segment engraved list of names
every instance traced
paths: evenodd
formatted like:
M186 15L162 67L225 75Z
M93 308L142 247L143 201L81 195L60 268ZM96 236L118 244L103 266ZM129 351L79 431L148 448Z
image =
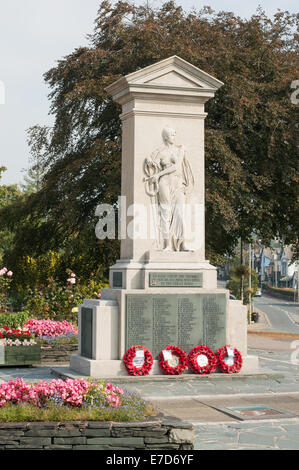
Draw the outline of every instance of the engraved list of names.
M158 294L126 294L126 349L134 345L142 345L148 348L156 359L162 349L168 345L176 345L180 347L187 353L194 347L200 344L204 344L215 350L226 343L226 294Z

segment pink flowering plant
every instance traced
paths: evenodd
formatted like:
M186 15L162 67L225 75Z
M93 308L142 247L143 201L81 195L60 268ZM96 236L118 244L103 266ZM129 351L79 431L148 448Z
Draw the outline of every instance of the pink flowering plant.
M37 337L56 337L71 334L78 335L78 328L71 323L65 320L61 321L48 320L30 319L23 325L31 332Z
M32 334L34 334L38 344L78 344L78 328L73 324L65 320L61 321L33 319L29 319L24 325Z
M78 406L82 405L84 398L87 394L91 384L83 379L76 379L74 380L68 379L64 381L60 379L54 379L50 382L43 381L38 383L28 384L22 379L17 378L13 381L5 382L0 385L0 405L1 407L9 403L16 405L18 404L25 403L33 405L40 408L47 405L50 400L55 399L64 405Z
M54 379L50 382L42 381L38 383L27 383L21 378L17 378L0 384L0 421L14 420L17 414L19 420L27 420L35 412L34 419L39 420L61 420L62 413L65 419L77 419L116 420L137 420L154 413L153 409L142 399L136 395L127 392L109 382L80 379Z
M0 312L4 312L5 314L8 310L9 300L10 285L12 281L13 272L9 270L5 267L4 267L0 269Z

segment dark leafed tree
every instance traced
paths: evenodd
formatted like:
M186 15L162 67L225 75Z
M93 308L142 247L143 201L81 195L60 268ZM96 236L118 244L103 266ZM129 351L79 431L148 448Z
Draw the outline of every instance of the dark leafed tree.
M30 148L30 152L29 167L23 170L24 174L24 184L21 185L24 192L27 193L37 192L41 190L43 185L43 178L45 173L44 158L47 151L48 145L48 140L49 128L39 126L35 126L30 128L28 132L28 144Z
M120 1L114 5L104 0L100 6L93 33L89 36L90 47L78 48L45 74L45 79L50 89L51 112L55 118L54 126L47 134L47 143L40 156L45 171L42 187L21 205L0 212L0 222L10 225L18 219L18 228L11 256L21 252L39 253L52 248L63 247L70 258L80 253L97 263L111 265L118 254L118 241L97 241L94 234L95 219L94 212L98 203L116 204L120 189L121 126L119 117L120 109L105 92L105 87L122 76L176 54L225 83L207 104L205 148L206 156L206 224L207 252L212 261L232 250L238 238L249 239L254 231L266 244L275 236L283 239L285 243L298 244L298 169L296 133L297 106L291 102L291 84L298 76L298 57L296 48L298 16L279 11L271 20L260 9L249 19L242 19L229 12L215 12L208 8L186 12L170 0L157 9L148 5L138 7L128 2ZM38 148L45 136L43 129L35 125L30 134L31 144Z
M13 204L17 201L21 202L22 198L22 194L20 190L17 185L13 184L14 185L9 185L1 184L2 173L7 170L3 165L0 169L0 212L4 207L8 207ZM3 257L8 250L11 245L13 238L13 232L9 230L6 226L0 227L0 263L1 267Z

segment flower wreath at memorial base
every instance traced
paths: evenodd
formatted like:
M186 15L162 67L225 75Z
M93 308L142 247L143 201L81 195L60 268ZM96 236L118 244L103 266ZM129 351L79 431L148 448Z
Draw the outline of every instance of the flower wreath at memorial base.
M200 345L195 347L189 352L188 357L188 366L194 373L203 375L205 374L209 374L215 371L217 366L217 360L216 356L212 350L208 347L204 345Z
M217 360L217 365L223 373L236 373L240 371L243 363L242 355L237 349L229 345L224 345L218 349L216 354ZM233 354L229 355L228 351L234 352Z
M129 375L140 376L148 375L153 365L153 357L151 352L144 346L140 345L136 345L130 347L126 352L123 358L123 361ZM140 353L138 358L138 350Z
M159 366L163 373L170 375L179 375L183 373L187 368L188 361L187 354L181 349L175 345L168 345L161 351L158 358L159 362ZM167 360L165 357L165 351L170 351L170 356Z

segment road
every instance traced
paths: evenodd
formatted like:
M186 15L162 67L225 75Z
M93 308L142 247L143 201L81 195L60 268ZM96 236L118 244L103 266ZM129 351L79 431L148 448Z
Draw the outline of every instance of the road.
M260 297L254 297L253 302L253 306L267 314L267 317L271 325L271 330L286 333L292 333L299 334L299 304L294 302L276 298L264 294Z
M286 333L290 333L299 334L299 303L277 298L264 294L260 297L253 297L253 308L255 307L265 313L270 323L270 327L271 331ZM218 288L225 288L226 281L218 281Z

